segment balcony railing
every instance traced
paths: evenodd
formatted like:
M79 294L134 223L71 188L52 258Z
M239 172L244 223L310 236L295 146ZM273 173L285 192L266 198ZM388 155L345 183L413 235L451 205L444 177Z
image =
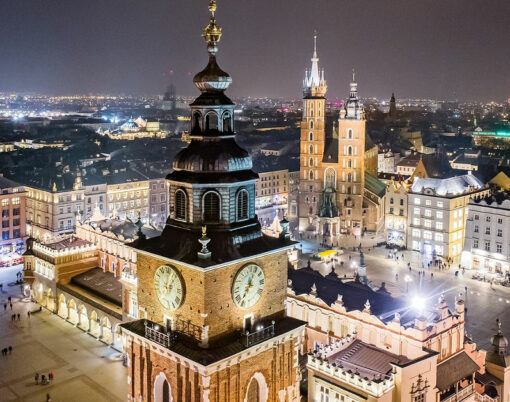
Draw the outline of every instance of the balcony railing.
M245 347L249 347L261 342L274 336L275 332L275 323L273 320L270 325L266 327L258 328L255 332L251 332L247 331L243 336L243 343Z
M173 330L193 338L197 340L201 340L202 334L202 327L193 324L189 321L185 321L180 319L176 319L173 323Z
M172 331L167 329L164 327L150 323L146 321L144 322L145 328L145 337L148 339L165 347L171 347L177 338L177 334Z
M474 389L473 384L469 384L467 387L463 388L456 393L444 399L440 399L441 402L451 402L460 401L470 395L474 392Z
M478 393L475 393L475 401L478 402L498 402L498 397L494 398L491 397L485 394L482 395Z

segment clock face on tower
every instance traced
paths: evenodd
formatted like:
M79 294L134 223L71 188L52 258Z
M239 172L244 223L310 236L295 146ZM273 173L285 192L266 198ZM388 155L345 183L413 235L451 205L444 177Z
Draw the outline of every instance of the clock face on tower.
M248 309L255 305L261 297L264 287L264 283L265 279L263 270L258 266L254 264L249 264L240 269L235 276L232 288L232 296L234 301L237 306L243 309Z
M180 276L174 268L166 265L163 265L157 269L154 277L154 288L159 301L166 310L175 310L180 306L183 300L183 285Z

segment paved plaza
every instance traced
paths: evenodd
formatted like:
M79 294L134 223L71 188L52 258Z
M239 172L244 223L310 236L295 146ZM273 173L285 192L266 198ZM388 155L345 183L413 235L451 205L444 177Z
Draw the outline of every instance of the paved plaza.
M0 294L0 350L12 345L12 353L5 356L0 356L0 401L46 401L46 393L50 394L52 402L124 401L127 395L126 368L122 365L120 352L114 350L57 316L44 309L28 318L27 314L28 310L37 310L38 306L22 298L19 286L8 286L8 282L13 282L21 268L0 268L0 283L3 283L3 290ZM35 372L47 375L50 371L54 372L55 378L50 385L36 385L34 379ZM4 305L7 301L8 296L12 297L12 313L9 305L4 313ZM20 321L10 321L13 313L20 313Z
M467 288L466 305L467 309L467 333L476 343L478 347L487 350L490 346L490 339L497 331L496 318L502 319L502 327L505 334L510 337L510 288L498 285L471 279L474 271L459 272L458 276L454 275L458 268L458 264L452 265L449 271L439 271L438 268L428 269L425 261L424 275L418 275L422 268L422 257L420 253L411 251L399 252L399 261L388 257L389 250L384 247L373 247L380 239L368 236L363 238L362 243L367 269L367 276L370 284L377 288L384 282L387 290L395 297L408 297L411 305L412 299L417 296L425 299L427 304L431 306L435 305L439 296L443 293L452 310L455 302L455 296L463 298ZM360 244L359 236L355 239L351 237L345 239L344 244L349 245L349 251L347 247L334 266L335 272L341 277L353 278L356 267L359 263L359 251L352 252L352 247ZM326 275L331 271L332 263L325 263L311 259L312 254L317 252L318 246L310 242L302 241L300 247L303 251L301 258L300 267L306 266L310 258L312 268ZM410 261L411 271L407 268ZM342 267L339 261L345 261ZM404 253L404 260L400 257Z
M0 281L3 285L3 290L0 294L0 350L11 345L13 353L0 357L0 401L45 401L47 392L51 395L52 401L124 401L127 395L126 368L122 365L120 352L114 350L55 315L44 309L28 318L27 311L39 309L37 305L23 298L19 286L7 286L15 280L21 267L0 269ZM480 348L487 349L490 345L490 337L496 332L496 318L501 318L504 332L510 336L510 288L470 279L474 272L456 275L457 265L453 265L450 271L440 271L436 268L428 270L425 263L424 276L418 273L422 268L421 254L404 250L404 259L388 258L388 249L374 246L378 239L368 237L362 241L369 282L377 288L384 281L387 289L393 296L413 298L418 295L426 299L428 305L434 305L440 294L444 294L449 304L453 308L455 297L463 297L467 286L467 332ZM359 251L351 251L354 244L359 245L359 239L350 239L350 251L345 250L336 263L326 263L314 260L310 257L317 251L317 245L307 242L301 242L300 246L303 251L300 266L305 266L310 258L312 267L326 276L333 268L340 277L352 278L359 261ZM47 375L51 370L55 373L55 380L49 385L36 385L34 379L35 372ZM3 310L9 296L13 297L13 309ZM13 313L20 313L20 321L10 321ZM410 261L412 270L407 269Z

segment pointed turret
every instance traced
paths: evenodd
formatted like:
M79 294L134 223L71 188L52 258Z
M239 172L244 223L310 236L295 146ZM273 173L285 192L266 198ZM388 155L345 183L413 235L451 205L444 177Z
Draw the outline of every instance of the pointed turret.
M359 120L363 119L363 112L361 103L358 97L358 92L357 83L355 75L355 71L353 68L352 73L352 79L350 83L350 94L345 106L345 112L342 113L342 118L353 119Z
M306 69L305 72L305 77L303 83L303 88L305 97L324 97L326 93L327 89L326 82L324 78L324 69L321 70L319 67L319 59L317 53L317 35L315 32L314 37L314 48L313 57L311 58L312 66L310 70Z

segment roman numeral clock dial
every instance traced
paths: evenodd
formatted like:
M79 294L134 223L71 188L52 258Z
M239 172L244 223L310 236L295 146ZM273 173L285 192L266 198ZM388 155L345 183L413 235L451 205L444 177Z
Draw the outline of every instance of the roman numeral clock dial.
M250 264L240 269L235 276L232 288L232 296L234 301L237 306L243 309L248 309L254 306L259 300L263 292L265 279L263 270L258 266L254 264Z
M166 310L176 310L181 304L183 300L183 284L179 274L174 268L166 265L157 268L154 278L154 286L157 297L159 301Z

